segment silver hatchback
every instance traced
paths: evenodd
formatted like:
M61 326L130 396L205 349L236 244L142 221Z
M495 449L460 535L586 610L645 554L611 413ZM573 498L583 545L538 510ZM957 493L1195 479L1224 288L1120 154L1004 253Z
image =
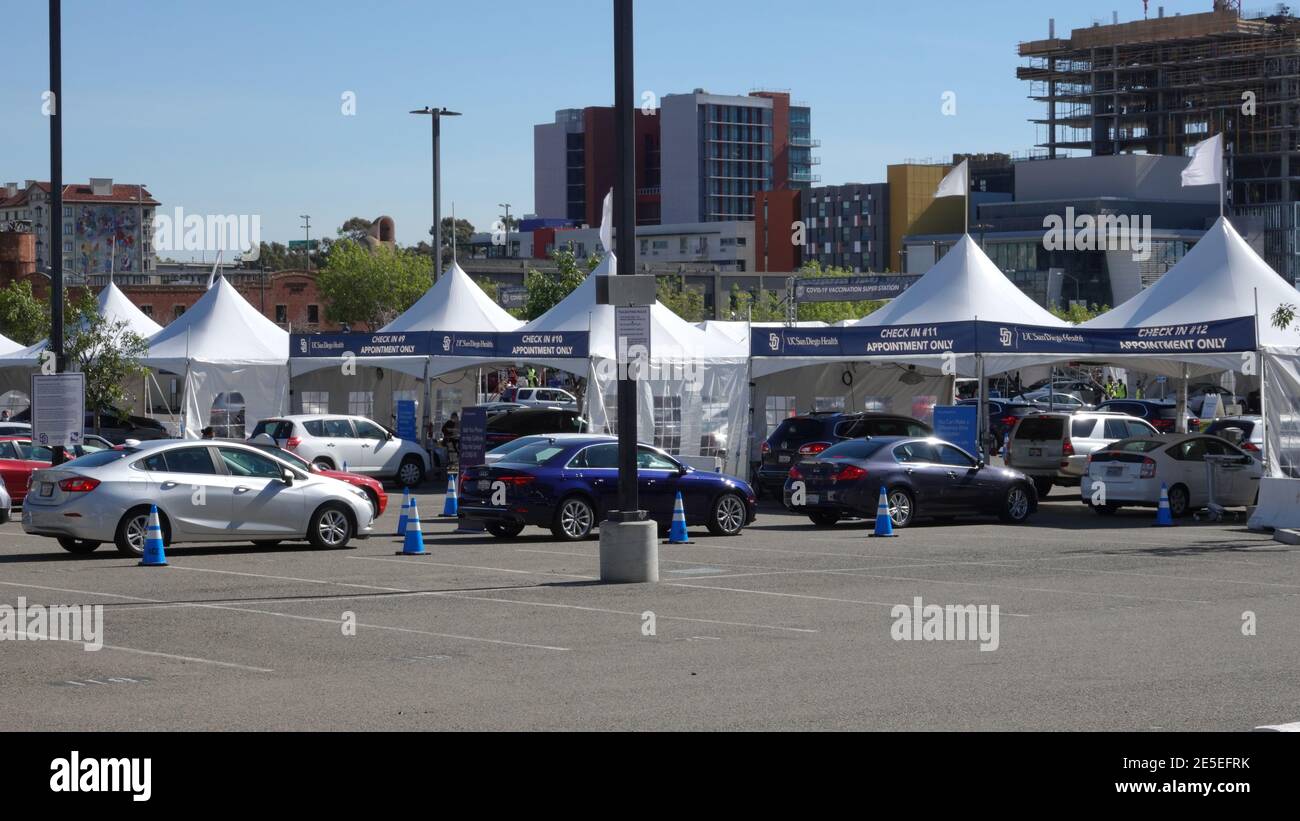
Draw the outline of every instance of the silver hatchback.
M106 542L113 542L120 552L132 557L143 554L145 528L151 505L157 505L165 543L246 541L265 546L305 539L318 549L345 548L353 537L363 537L372 530L374 510L364 491L341 481L305 471L262 450L240 443L161 440L94 453L33 474L22 521L27 534L55 537L67 552L87 554Z

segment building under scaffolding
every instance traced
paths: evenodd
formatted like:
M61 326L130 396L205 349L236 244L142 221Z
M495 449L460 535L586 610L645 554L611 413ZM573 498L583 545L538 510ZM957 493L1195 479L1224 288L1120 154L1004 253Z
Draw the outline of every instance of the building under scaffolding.
M1231 0L1213 0L1213 12L1149 19L1073 30L1068 38L1057 38L1053 20L1048 39L1022 43L1018 53L1029 63L1018 68L1018 77L1031 83L1030 97L1047 105L1046 117L1033 120L1040 128L1040 145L1052 157L1138 153L1181 155L1197 142L1222 132L1228 145L1229 211L1259 231L1267 261L1292 283L1300 276L1300 246L1297 242L1300 213L1300 20L1284 5L1270 15L1243 16Z

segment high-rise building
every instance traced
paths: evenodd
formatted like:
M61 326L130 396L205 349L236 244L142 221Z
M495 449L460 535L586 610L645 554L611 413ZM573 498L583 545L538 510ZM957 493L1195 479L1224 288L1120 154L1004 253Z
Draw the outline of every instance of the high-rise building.
M896 271L899 266L889 257L889 187L886 183L866 184L851 183L842 185L816 187L801 192L803 222L807 238L801 254L804 262L816 261L824 268L837 267L856 273Z
M92 178L88 183L64 185L62 215L49 214L51 190L49 182L26 181L23 185L8 182L0 191L0 222L28 221L35 236L36 269L44 271L50 265L52 234L56 219L62 221L63 263L66 272L84 275L103 273L141 273L154 269L156 259L152 241L154 210L160 204L140 185L115 184L111 179Z
M754 194L764 190L803 190L819 180L812 172L819 160L811 154L817 143L811 136L811 108L791 102L787 92L758 91L748 95L713 95L699 89L691 93L664 96L657 111L636 113L637 219L639 225L676 224L754 219ZM534 126L535 182L534 214L543 218L561 218L594 226L599 224L602 200L614 182L614 110L610 107L559 110L554 122Z
M1075 29L1066 37L1057 37L1053 20L1047 39L1021 43L1019 53L1028 63L1018 68L1017 77L1030 83L1030 97L1044 104L1045 115L1035 120L1048 156L1140 154L1184 155L1193 144L1219 133L1226 137L1231 214L1251 218L1263 228L1263 256L1280 273L1293 282L1300 271L1300 249L1297 245L1297 204L1300 200L1300 20L1281 4L1274 14L1247 19L1233 0L1213 0L1212 11L1168 17L1160 9L1155 18Z
M604 197L615 183L614 109L609 107L558 110L554 122L534 126L535 192L534 213L540 217L565 219L577 224L600 225ZM655 225L660 223L659 123L655 115L638 111L635 118L637 201L637 225Z

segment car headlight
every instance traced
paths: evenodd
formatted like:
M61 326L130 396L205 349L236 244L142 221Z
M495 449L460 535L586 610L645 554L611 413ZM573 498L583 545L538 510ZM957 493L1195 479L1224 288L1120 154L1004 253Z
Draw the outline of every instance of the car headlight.
M350 490L354 493L353 494L368 502L369 498L365 491L360 488L354 486L350 486Z

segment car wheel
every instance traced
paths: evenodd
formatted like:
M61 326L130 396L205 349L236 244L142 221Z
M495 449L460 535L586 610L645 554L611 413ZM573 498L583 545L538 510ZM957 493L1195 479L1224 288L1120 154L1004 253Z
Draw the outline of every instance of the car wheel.
M558 540L575 541L587 539L595 525L595 512L591 505L582 497L572 496L563 500L557 510L551 530Z
M841 514L833 511L816 511L808 514L810 519L816 527L831 527L838 523L841 518Z
M517 537L522 531L525 525L521 523L493 522L486 525L486 530L495 537L505 539L511 539Z
M325 457L318 457L311 462L318 470L327 470L331 471L335 469L334 463L329 459Z
M93 552L99 547L101 543L97 541L78 539L70 537L62 536L58 538L58 542L63 549L70 553L80 555L88 554Z
M340 505L328 504L318 509L311 518L309 525L307 536L312 545L318 549L340 549L346 547L353 534L353 526L347 513Z
M1190 511L1190 503L1189 492L1187 488L1180 484L1173 487L1168 490L1168 496L1171 516L1174 518L1182 518L1188 515Z
M888 511L894 528L905 528L911 524L916 515L915 502L910 492L903 488L895 488L887 492Z
M1033 480L1035 490L1039 499L1045 499L1049 494L1053 486L1052 480L1048 479L1035 477Z
M732 493L725 493L714 502L707 526L711 534L717 536L736 536L743 530L748 517L748 512L744 501L739 495Z
M138 506L128 511L120 521L116 530L114 542L119 552L129 557L138 558L143 557L148 520L151 508L147 506ZM170 544L171 538L168 520L160 511L159 516L165 545Z
M408 456L402 462L398 470L397 478L400 485L410 488L416 487L423 483L425 470L421 461L416 457Z
M1018 484L1013 486L1006 492L999 518L1004 522L1020 524L1027 520L1032 512L1032 505L1028 486Z

